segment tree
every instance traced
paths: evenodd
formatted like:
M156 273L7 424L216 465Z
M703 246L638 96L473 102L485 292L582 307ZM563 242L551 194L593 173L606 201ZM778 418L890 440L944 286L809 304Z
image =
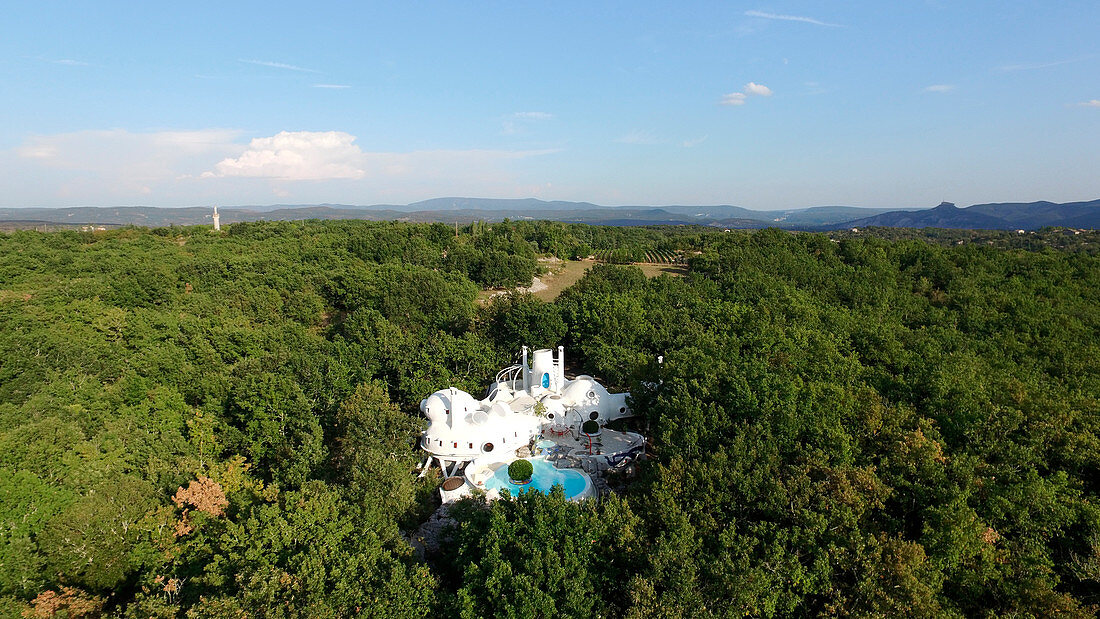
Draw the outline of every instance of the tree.
M240 379L230 395L228 410L239 449L269 474L271 480L293 487L303 484L325 455L322 430L318 419L298 384L287 377L262 370L255 365L242 367Z
M512 353L521 345L526 345L534 349L551 348L558 345L565 337L565 325L557 306L542 301L530 294L511 293L494 297L484 313L485 326L483 330L502 351Z
M369 381L359 385L349 399L341 405L336 418L336 448L333 454L333 461L340 477L347 485L350 497L377 518L382 521L409 508L413 495L413 465L415 461L413 445L420 427L416 420L396 407L390 400L385 386L377 381Z
M518 459L509 464L508 469L509 476L513 481L520 482L526 482L530 480L533 474L533 466L530 461L523 459Z
M156 505L152 500L152 488L143 482L128 476L120 476L103 483L75 501L67 508L51 518L37 539L38 547L45 557L48 569L66 582L76 584L93 591L105 591L117 586L142 565L144 551L141 547L147 533L141 521Z

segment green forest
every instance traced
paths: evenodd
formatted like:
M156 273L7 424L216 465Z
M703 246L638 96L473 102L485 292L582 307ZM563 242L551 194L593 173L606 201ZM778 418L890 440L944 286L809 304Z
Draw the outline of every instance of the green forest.
M720 616L999 617L1094 616L1100 609L1100 261L1095 234L1069 240L1055 230L1031 235L898 232L827 235L774 230L726 232L687 227L617 228L525 221L455 226L357 221L238 223L215 235L209 227L129 228L99 232L16 232L0 235L0 617L709 617ZM439 506L439 476L416 476L420 399L451 384L476 394L522 347L566 346L572 370L631 393L636 426L652 443L636 478L615 495L576 503L532 492L492 503L468 498L451 509L455 524L440 550L420 557L409 540ZM479 302L481 290L529 285L547 256L568 259L605 256L552 303L518 292ZM682 276L647 277L631 260L682 261Z

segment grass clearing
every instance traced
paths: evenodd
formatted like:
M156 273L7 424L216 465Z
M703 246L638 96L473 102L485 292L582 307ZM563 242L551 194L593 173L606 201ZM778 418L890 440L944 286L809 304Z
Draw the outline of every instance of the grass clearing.
M540 278L547 287L534 293L535 296L544 301L550 302L557 298L563 291L581 279L585 273L596 262L588 260L580 261L563 261L549 264L549 272Z
M681 277L687 274L688 270L687 266L682 264L658 263L635 263L641 269L647 278L654 278L664 274Z

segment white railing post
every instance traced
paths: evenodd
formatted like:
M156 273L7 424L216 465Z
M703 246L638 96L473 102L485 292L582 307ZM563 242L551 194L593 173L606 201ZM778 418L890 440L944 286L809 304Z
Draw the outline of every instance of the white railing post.
M529 391L529 380L528 357L528 350L527 346L522 346L522 387L524 391Z
M565 361L564 346L558 345L558 366L557 389L559 392L564 388L565 376Z

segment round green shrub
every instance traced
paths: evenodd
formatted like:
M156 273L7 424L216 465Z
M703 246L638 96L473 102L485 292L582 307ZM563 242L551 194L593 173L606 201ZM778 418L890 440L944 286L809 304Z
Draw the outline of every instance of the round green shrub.
M590 435L599 433L600 428L599 423L594 420L587 420L582 425L582 432Z
M519 459L512 462L508 468L509 477L513 480L519 482L526 482L530 480L533 474L533 465L527 460L523 459Z

